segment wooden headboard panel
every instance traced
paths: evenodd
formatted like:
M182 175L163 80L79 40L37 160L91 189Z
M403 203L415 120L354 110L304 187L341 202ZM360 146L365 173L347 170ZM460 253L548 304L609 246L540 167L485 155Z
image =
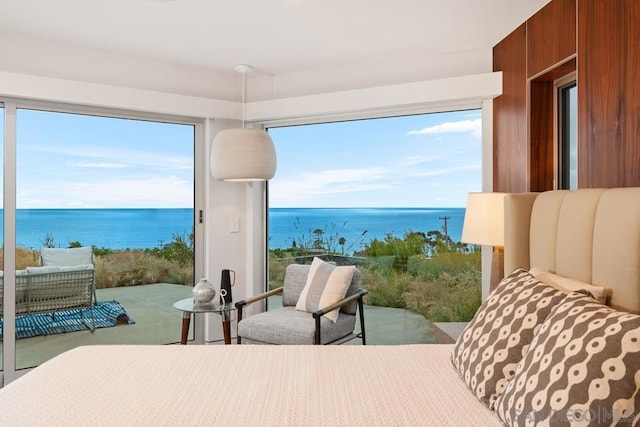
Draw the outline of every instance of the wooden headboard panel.
M607 288L611 295L611 307L640 314L640 187L629 188L564 190L533 193L510 194L505 197L505 242L504 265L506 275L518 267L526 268L537 267L560 275Z

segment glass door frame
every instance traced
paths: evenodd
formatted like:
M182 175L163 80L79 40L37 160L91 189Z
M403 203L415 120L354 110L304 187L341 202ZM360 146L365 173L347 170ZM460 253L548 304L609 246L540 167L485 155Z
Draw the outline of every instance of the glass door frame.
M148 121L194 125L194 237L195 241L194 256L194 277L201 277L205 269L205 228L201 220L205 207L206 181L208 170L205 142L205 119L139 112L134 111L111 109L9 98L0 97L0 104L4 106L4 131L3 200L4 228L3 232L4 260L4 277L3 338L2 344L3 369L0 373L0 386L3 386L30 371L30 369L16 369L15 310L16 233L16 211L17 189L16 185L17 125L17 110L23 108L54 112Z

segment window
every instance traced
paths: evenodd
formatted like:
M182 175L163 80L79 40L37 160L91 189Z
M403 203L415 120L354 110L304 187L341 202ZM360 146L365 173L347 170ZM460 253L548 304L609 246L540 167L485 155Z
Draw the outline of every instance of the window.
M95 258L96 303L92 306L97 328L93 334L78 321L80 310L72 309L40 314L16 313L16 332L14 350L5 360L16 360L7 369L21 369L35 366L63 351L80 345L103 344L160 344L177 342L180 338L177 328L181 314L171 308L174 301L191 296L199 229L194 224L196 206L194 162L202 127L199 123L174 119L162 121L152 117L128 117L122 113L84 113L82 107L70 112L12 103L15 136L11 142L16 148L15 172L16 204L15 250L17 278L40 265L39 251L41 247L69 248L91 245ZM81 315L90 319L90 310L85 309Z
M558 182L557 188L561 189L578 189L578 178L577 171L578 167L577 152L577 89L575 77L571 76L573 80L568 83L563 83L562 79L557 87L558 128L557 133L557 162L558 168L557 172Z
M477 110L462 111L274 128L269 129L278 153L278 173L269 183L269 284L271 288L281 286L286 265L293 263L310 263L314 255L339 264L354 263L361 269L363 286L369 290L365 303L368 345L431 342L429 321L469 321L480 304L480 252L460 243L467 193L481 190L481 112ZM273 298L270 307L281 305L280 300Z

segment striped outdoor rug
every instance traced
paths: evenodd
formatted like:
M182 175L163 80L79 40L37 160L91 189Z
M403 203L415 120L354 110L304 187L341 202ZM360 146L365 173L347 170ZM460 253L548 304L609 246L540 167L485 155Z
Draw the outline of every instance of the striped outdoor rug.
M51 314L39 314L18 316L16 319L16 338L26 338L41 335L46 335L90 329L85 323L91 326L91 314L89 309L75 309L55 313L54 319ZM101 328L112 327L118 324L131 324L135 323L128 315L120 303L115 301L101 302L97 303L93 309L95 321L95 328ZM2 336L3 330L3 319L0 318L0 339ZM81 311L86 322L82 322Z

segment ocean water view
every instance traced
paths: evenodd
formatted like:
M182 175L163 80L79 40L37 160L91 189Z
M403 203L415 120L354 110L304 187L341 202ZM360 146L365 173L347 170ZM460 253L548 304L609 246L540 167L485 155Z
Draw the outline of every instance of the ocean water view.
M356 251L364 248L364 244L374 239L383 240L388 233L401 238L407 231L426 232L434 230L444 232L445 217L447 224L447 233L456 243L461 238L465 209L461 208L270 208L269 213L269 248L290 248L295 239L297 245L302 241L310 241L314 238L313 231L319 229L325 231L324 237L334 234L345 239L345 247Z
M174 234L186 235L192 231L194 217L192 209L150 209L18 209L17 214L17 244L21 247L36 249L41 248L47 235L52 236L56 247L66 247L72 242L114 249L159 247L171 241ZM444 231L445 218L447 218L447 232L455 242L460 240L465 209L461 208L270 208L269 213L269 248L289 248L295 242L312 241L314 229L325 230L325 238L334 235L345 239L345 249L359 250L375 238L382 240L389 233L400 238L408 231L427 232L433 230Z
M32 249L40 249L47 234L52 235L55 247L68 247L70 242L79 242L83 245L119 249L150 248L159 247L170 242L175 233L186 235L192 231L194 218L192 209L187 208L181 209L114 209L18 209L16 213L16 236L17 246Z

